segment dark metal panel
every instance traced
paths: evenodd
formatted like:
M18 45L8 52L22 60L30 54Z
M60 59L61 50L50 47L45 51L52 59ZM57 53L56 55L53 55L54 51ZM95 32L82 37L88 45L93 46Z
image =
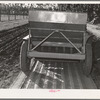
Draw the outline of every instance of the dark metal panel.
M37 36L46 36L48 35L53 31L45 30L40 31L42 30L32 29L31 32L32 37ZM72 38L78 38L82 39L83 37L83 33L81 32L70 32L62 31L67 37ZM55 32L52 37L56 37L60 38L58 37L62 38L62 35L58 33L60 32Z
M51 38L53 37L50 38L46 41L51 42L61 42L70 43L68 41L61 37L62 38L53 38L55 37ZM78 43L82 44L82 39L78 38L69 38L71 42L72 41L74 43ZM37 36L30 39L33 41L42 41L45 37L40 36Z
M46 28L47 29L56 29L54 30L58 29L69 30L74 31L72 30L81 31L85 31L86 29L86 25L82 24L76 24L78 25L74 24L69 24L59 23L55 23L41 22L29 21L29 27L32 28L43 28L41 30Z
M61 42L70 43L62 37L60 38L56 38L52 37L50 38L46 41L51 42ZM78 43L82 44L82 39L80 38L69 38L71 42L72 41L74 43ZM46 36L41 37L43 36L38 36L31 38L31 41L42 41L45 37Z
M79 13L65 12L61 12L47 11L29 11L29 21L45 22L56 23L63 23L78 24L86 24L87 20L87 14L85 13Z

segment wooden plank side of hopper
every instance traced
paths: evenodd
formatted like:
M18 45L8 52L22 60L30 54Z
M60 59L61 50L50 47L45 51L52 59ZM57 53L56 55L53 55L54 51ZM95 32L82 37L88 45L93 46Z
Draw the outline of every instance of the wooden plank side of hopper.
M49 29L54 30L60 30L72 31L81 32L85 32L86 24L71 24L67 23L69 24L59 23L53 23L41 22L29 21L30 28L32 29L36 28L34 29L39 29L44 30L44 29L48 30L46 29L51 30ZM67 29L68 30L66 30L66 29Z
M69 43L57 42L45 42L41 45L43 46L47 46L56 47L74 47ZM82 44L78 43L75 43L75 46L79 47L78 48L82 47ZM33 45L37 45L40 41L33 41L32 43Z
M85 59L85 55L79 54L69 54L55 53L49 53L41 52L31 51L33 52L28 52L28 56L31 57L42 58L46 58L59 59L70 59L83 60Z
M46 37L48 35L53 31L55 31L55 29L49 29L45 28L47 29L37 28L28 28L32 31L31 32L32 37L37 36L42 36ZM82 38L83 36L83 32L76 30L78 31L72 30L66 30L68 29L64 30L58 29L59 31L64 33L67 37L72 38ZM60 33L59 35L58 32L55 32L53 35L53 37L60 37L61 38L62 37ZM42 30L42 31L41 32L41 30Z
M42 22L58 23L64 23L68 24L66 23L77 24L86 24L87 22L87 14L85 13L69 12L65 12L55 11L44 11L34 10L32 11L33 10L29 11L29 21Z

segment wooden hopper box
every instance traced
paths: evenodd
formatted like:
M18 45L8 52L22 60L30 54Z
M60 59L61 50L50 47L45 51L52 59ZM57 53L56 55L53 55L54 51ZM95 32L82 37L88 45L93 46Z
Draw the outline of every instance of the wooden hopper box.
M42 11L29 11L29 35L27 36L23 39L23 43L21 47L20 58L20 62L22 70L26 75L28 75L33 72L32 71L32 70L35 71L34 67L32 67L34 64L32 66L32 59L34 59L34 61L38 61L42 63L43 63L44 66L48 66L45 63L45 61L54 61L59 63L59 62L63 63L61 66L63 66L65 78L63 79L67 80L64 85L66 85L65 87L66 89L68 85L66 82L68 82L68 72L71 79L71 74L67 71L74 70L76 70L76 72L75 73L78 78L80 77L84 79L80 79L86 82L85 85L87 82L87 88L95 88L94 84L89 77L90 74L92 69L92 48L91 44L92 42L93 36L88 34L86 29L87 19L87 14L85 13L78 13L68 12ZM70 69L67 69L66 65L64 66L64 63L68 62L69 67L68 68ZM79 66L79 69L75 69L73 64L76 63L76 66ZM84 88L84 82L79 84L83 84L83 87L80 85L81 88ZM79 75L79 73L77 70L80 70L81 71ZM69 83L73 84L75 83L71 82ZM56 67L57 67L57 63L56 62ZM73 74L74 72L74 71L71 73ZM74 88L73 86L70 88ZM56 69L58 69L57 68L53 68ZM77 80L80 81L79 79Z

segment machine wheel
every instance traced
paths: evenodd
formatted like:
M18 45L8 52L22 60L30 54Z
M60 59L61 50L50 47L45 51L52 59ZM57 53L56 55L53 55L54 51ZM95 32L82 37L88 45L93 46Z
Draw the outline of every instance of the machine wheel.
M85 75L88 76L90 75L92 68L92 48L91 44L86 44L86 56L85 61L83 65L83 70Z
M28 41L24 41L22 44L20 52L20 66L22 71L28 76L30 72L30 60L27 56L28 45Z

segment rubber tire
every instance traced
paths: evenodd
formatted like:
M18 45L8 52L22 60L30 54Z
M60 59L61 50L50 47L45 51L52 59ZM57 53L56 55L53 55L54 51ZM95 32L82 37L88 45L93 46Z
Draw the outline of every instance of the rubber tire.
M92 48L91 44L86 44L86 56L85 61L83 65L83 71L86 76L89 76L92 70Z
M30 72L30 60L27 56L28 46L28 41L23 41L20 52L20 66L22 71L28 76Z

